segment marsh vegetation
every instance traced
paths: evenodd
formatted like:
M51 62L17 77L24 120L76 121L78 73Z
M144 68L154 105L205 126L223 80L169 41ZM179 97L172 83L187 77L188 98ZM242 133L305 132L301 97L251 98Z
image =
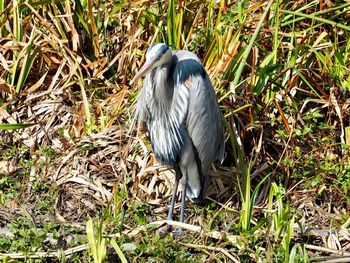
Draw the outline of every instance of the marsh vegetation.
M305 262L325 259L350 260L350 165L349 161L350 131L349 119L350 101L350 1L187 1L163 0L111 1L73 1L67 0L47 1L0 0L0 259L4 262L28 261L99 262ZM131 122L141 82L130 86L129 82L143 63L146 50L153 42L165 42L174 49L187 49L197 54L211 77L219 102L225 127L226 157L222 165L216 164L211 174L210 193L212 200L204 206L189 205L186 211L185 233L179 238L159 236L157 229L163 225L172 191L173 173L155 161L147 135Z

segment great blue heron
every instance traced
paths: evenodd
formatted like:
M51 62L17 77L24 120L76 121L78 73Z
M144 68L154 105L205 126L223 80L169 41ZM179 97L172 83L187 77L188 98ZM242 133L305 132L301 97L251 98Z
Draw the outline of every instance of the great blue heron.
M184 223L184 214L186 193L192 202L200 202L203 198L203 191L208 181L209 171L213 162L217 159L222 162L224 157L224 135L221 117L214 89L208 75L198 57L191 52L183 50L173 51L166 44L158 43L149 47L146 54L146 62L130 83L131 84L138 80L141 76L145 75L144 84L138 98L136 112L140 119L146 122L153 150L156 157L160 162L174 169L176 174L173 193L167 219L172 221L174 205L177 195L177 190L180 178L183 186L181 200L180 221Z

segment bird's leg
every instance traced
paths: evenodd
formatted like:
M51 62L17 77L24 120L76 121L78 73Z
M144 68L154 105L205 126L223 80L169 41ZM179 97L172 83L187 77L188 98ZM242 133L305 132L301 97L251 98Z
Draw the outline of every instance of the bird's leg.
M209 181L209 177L207 174L203 179L204 181L202 189L201 196L202 202L206 199L207 195L206 197L206 191Z
M188 180L188 176L187 172L186 172L182 179L182 192L181 203L180 218L180 222L183 223L184 221L184 215L186 204L186 193Z
M175 178L173 193L169 208L167 219L172 221L173 219L173 212L177 195L177 192L179 181L182 175L180 170L179 168L175 168L176 175Z
M175 167L175 179L173 193L172 198L170 203L169 208L167 219L168 220L172 221L173 219L173 212L177 195L177 193L179 181L181 179L182 175L181 171L179 167ZM170 224L169 226L168 224L166 231L166 232L170 232L171 230Z
M186 193L188 180L188 176L187 171L182 178L182 186L181 201L180 218L180 222L183 223L184 221L185 210L186 204ZM176 237L182 234L182 229L180 226L179 229L178 227L173 235Z

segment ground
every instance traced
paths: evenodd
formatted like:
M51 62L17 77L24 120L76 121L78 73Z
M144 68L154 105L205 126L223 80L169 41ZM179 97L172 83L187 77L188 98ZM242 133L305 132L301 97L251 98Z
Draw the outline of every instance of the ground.
M104 1L99 8L88 2L20 3L13 1L5 6L0 5L6 16L0 27L1 38L0 101L0 257L4 262L17 260L97 262L105 261L156 262L303 262L327 259L350 260L349 214L350 208L349 129L349 31L349 3L324 1L283 3L247 1L236 3L222 1L204 6L201 2L145 1L130 3ZM216 163L212 169L208 203L200 206L188 202L183 236L162 235L173 186L174 173L154 159L147 132L133 122L135 101L143 82L130 86L129 81L141 66L148 46L155 41L168 43L174 49L188 49L198 54L210 76L218 98L225 128L225 161L221 164ZM180 225L173 222L174 229Z

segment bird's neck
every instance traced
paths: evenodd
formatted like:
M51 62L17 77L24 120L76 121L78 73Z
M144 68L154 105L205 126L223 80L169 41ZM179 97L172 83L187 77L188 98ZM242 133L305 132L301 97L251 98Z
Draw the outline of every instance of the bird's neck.
M158 106L165 110L170 108L173 94L173 89L171 88L169 76L171 66L170 62L169 64L164 64L154 69L155 73L152 73L153 77L154 89L155 96L154 97L157 101Z

